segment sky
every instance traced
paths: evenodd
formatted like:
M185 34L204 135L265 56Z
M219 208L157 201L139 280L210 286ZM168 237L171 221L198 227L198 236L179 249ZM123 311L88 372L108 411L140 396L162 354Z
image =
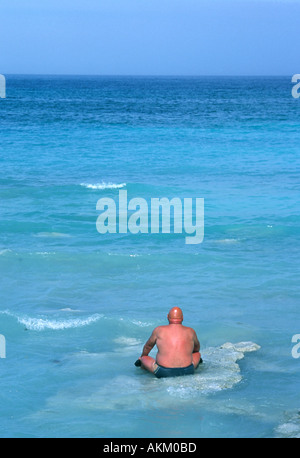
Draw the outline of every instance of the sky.
M300 0L26 0L0 0L0 74L64 74L87 75L292 75L300 72L299 41Z

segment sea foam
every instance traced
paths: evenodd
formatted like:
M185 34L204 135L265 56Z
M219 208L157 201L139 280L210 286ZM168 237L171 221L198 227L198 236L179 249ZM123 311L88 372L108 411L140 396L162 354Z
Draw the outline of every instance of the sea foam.
M73 408L93 411L98 410L125 411L136 410L137 406L141 409L149 409L156 405L161 409L173 409L175 400L178 408L199 405L206 407L210 407L209 395L232 388L242 380L242 376L238 362L244 357L245 353L257 351L261 346L251 342L241 342L236 344L227 343L219 347L213 347L203 350L204 362L192 376L157 379L151 374L134 367L132 361L125 373L121 373L102 384L96 389L90 389L84 381L80 387L77 386L76 397L69 389L60 391L54 396L49 398L46 409L60 416L65 409ZM119 350L102 355L102 359L108 359L110 365L120 366L120 354ZM135 356L135 346L132 346L132 354L128 353L128 361ZM81 359L89 358L89 354L81 354ZM126 339L130 350L131 339ZM43 415L43 411L39 411L35 416ZM250 414L257 414L252 408ZM98 365L95 365L95 371L98 371ZM82 361L83 367L85 367L84 361Z
M96 314L84 319L73 319L58 321L60 320L53 320L38 318L18 318L19 322L25 325L26 329L37 331L42 331L46 329L55 330L61 330L86 326L90 324L99 320L103 315Z
M6 255L4 254L9 253L13 250L7 249L2 249L4 250L0 250L0 255Z
M126 183L114 184L116 183L107 182L109 183L104 182L95 184L83 183L79 184L85 188L97 190L114 189L119 189L125 187L126 187Z
M66 319L62 320L45 318L22 316L15 314L8 311L2 311L1 313L15 318L20 324L24 325L26 329L34 331L55 330L62 330L81 327L86 326L93 323L97 321L104 316L100 314L95 314L85 318Z
M203 394L207 394L220 391L231 388L242 380L242 376L238 361L244 358L245 353L252 352L259 350L260 346L252 342L241 342L236 344L230 343L226 343L219 347L206 348L203 352L204 365L197 370L194 376L192 383L190 377L181 377L179 383L174 379L163 379L163 383L167 386L167 391L172 397L187 398L192 398L198 396L199 392Z
M300 411L298 411L291 414L286 415L286 421L281 424L276 428L275 433L276 437L279 438L300 438Z

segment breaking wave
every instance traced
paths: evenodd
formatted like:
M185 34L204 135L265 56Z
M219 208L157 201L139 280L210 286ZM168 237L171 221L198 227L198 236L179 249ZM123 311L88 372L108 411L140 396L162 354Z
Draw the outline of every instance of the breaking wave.
M119 189L125 187L126 187L126 183L123 183L117 184L109 182L110 183L108 183L104 182L95 184L83 183L79 184L85 188L97 190L112 189Z
M81 327L86 326L97 321L104 316L100 314L95 314L90 316L86 318L80 318L60 320L54 319L43 318L31 317L25 316L21 317L12 313L8 311L0 312L1 313L13 317L21 324L25 326L26 329L35 331L52 330L62 330Z

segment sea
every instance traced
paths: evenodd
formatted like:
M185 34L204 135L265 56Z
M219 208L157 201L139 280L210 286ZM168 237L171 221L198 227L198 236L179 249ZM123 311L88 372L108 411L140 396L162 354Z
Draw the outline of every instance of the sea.
M300 338L299 302L300 174L300 100L293 98L291 77L42 76L36 75L6 75L6 98L0 99L0 385L0 436L20 438L66 437L123 438L300 437L300 353L295 346ZM150 203L152 199L204 199L204 236L201 243L187 244L185 233L172 230L172 217L169 232L135 231L98 233L99 199L108 199L118 205L120 191L127 191L128 200L138 198ZM185 325L194 327L200 341L203 363L193 376L159 379L134 365L154 327L166 324L168 311L173 306L182 307Z

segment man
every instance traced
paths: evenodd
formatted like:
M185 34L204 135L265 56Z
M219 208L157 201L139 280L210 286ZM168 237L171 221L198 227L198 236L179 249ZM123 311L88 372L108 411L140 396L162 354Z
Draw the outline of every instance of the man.
M142 355L136 363L137 366L141 365L145 369L155 374L156 378L177 376L193 374L195 370L202 361L200 352L200 344L195 331L191 328L182 325L183 317L182 310L178 307L174 307L169 312L168 317L169 325L161 326L154 329L151 336L146 343L143 349ZM156 360L148 355L156 344L158 351Z

